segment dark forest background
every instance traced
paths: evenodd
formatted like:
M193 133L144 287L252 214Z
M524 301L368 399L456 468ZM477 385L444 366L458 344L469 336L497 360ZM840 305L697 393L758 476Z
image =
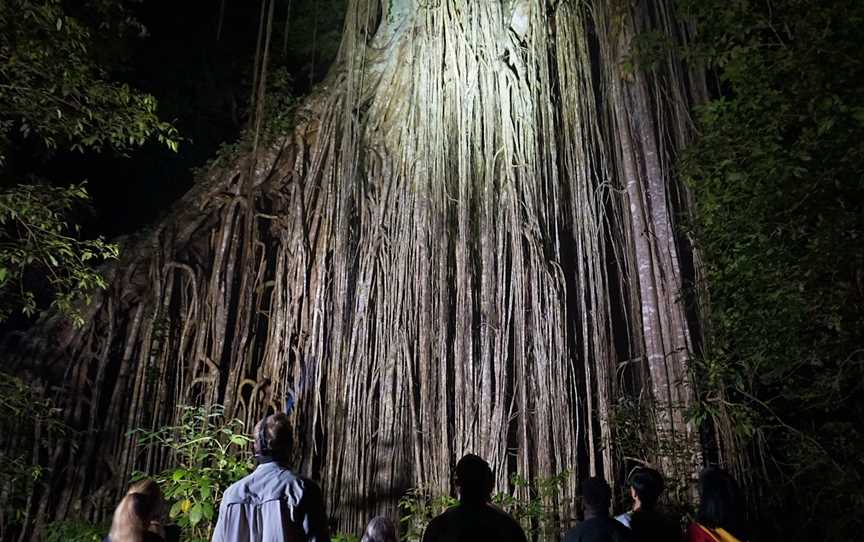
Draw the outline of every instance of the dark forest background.
M680 15L692 18L699 31L699 45L679 53L710 70L713 100L696 110L701 137L679 160L679 173L693 192L698 214L688 218L687 234L696 241L702 271L690 284L705 301L705 339L692 370L701 400L690 416L704 424L711 459L723 459L710 445L722 439L744 459L738 474L750 498L755 540L792 539L853 540L864 530L864 316L864 60L864 4L854 0L824 2L691 0L679 2ZM141 145L75 149L69 142L51 147L35 132L24 130L10 93L0 91L0 116L6 160L0 169L0 191L7 193L21 185L63 188L86 180L90 203L68 208L68 223L81 225L80 238L104 237L119 242L155 222L193 183L194 171L238 139L248 125L260 7L257 2L188 0L179 2L102 0L97 2L42 2L89 27L87 58L104 69L107 78L153 96L158 104L158 118L176 128L176 149L150 136ZM336 0L277 2L268 85L286 107L322 79L338 48L343 2ZM15 262L8 257L17 231L6 229L0 263L9 276L18 268L39 309L48 305L59 286L44 278L47 269L38 262ZM634 69L651 70L655 58L667 53L672 41L661 35L643 35L638 38ZM2 279L4 331L25 328L39 313L18 311L10 279ZM4 29L21 24L29 2L4 0L0 12ZM0 86L15 84L9 62L13 33L3 31Z

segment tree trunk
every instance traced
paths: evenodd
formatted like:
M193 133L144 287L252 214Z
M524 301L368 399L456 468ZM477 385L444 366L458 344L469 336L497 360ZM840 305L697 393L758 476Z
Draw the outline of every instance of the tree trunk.
M657 406L656 429L689 446L696 437L681 415L691 395L685 368L692 347L682 300L674 213L686 212L686 199L674 199L670 162L676 148L690 139L689 126L669 114L692 102L674 56L659 73L628 75L620 64L638 21L659 20L641 3L627 9L614 2L349 1L342 47L328 77L298 108L293 129L240 156L220 158L164 220L125 247L123 261L111 270L111 287L95 303L84 328L71 329L58 319L45 320L15 357L18 366L35 367L55 385L69 423L88 430L80 444L91 453L73 464L66 453L57 454L49 510L101 515L135 469L161 469L164 458L141 452L125 434L135 427L154 428L175 422L179 404L224 403L228 413L253 425L265 412L281 409L288 390L296 394L297 468L323 481L329 507L343 529L358 530L374 512L391 511L405 489L418 485L449 493L452 465L465 452L481 453L494 467L499 490L509 491L508 476L547 477L569 468L574 471L555 506L570 519L579 479L596 472L614 480L620 468L612 416L617 398L624 392L618 372L639 373L644 367L622 362L642 355L650 377L645 390ZM663 453L642 459L678 469L679 462ZM677 36L678 27L668 21L653 26ZM683 101L672 105L662 102L668 94ZM32 342L50 333L51 344ZM693 472L673 471L684 480Z

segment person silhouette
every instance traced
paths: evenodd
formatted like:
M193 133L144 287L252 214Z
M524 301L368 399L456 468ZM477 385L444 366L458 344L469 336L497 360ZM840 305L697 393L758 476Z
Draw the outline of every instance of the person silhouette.
M611 490L607 482L598 476L585 479L582 483L582 494L585 513L585 519L565 534L564 542L631 542L630 530L619 522L609 516L609 510L611 503Z
M456 484L459 491L459 504L445 511L430 522L423 536L423 542L471 542L489 540L499 542L528 542L523 529L512 517L490 503L494 480L492 472L487 462L475 454L468 454L461 458L456 467Z
M717 467L709 467L702 471L699 480L700 503L695 521L690 524L687 531L686 542L738 542L748 540L748 527L746 517L745 499L737 481L726 471Z
M616 520L631 529L631 537L634 542L679 542L682 534L676 522L662 513L659 509L659 501L664 489L664 480L660 472L653 468L642 466L636 466L630 473L627 479L627 485L633 504L630 511L615 517Z

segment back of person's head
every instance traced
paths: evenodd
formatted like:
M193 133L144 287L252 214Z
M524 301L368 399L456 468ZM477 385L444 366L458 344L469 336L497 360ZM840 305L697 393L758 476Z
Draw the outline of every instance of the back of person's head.
M382 516L377 516L370 521L360 542L398 542L395 524L389 518Z
M656 470L651 468L639 466L633 469L627 479L627 485L632 488L639 500L641 509L649 511L654 509L664 489L664 481L662 475Z
M287 460L292 448L292 429L290 421L287 415L281 412L264 417L254 428L255 439L254 444L256 455L263 457L272 458L280 461Z
M494 483L493 475L490 467L487 462L478 456L473 454L467 454L457 463L456 470L456 484L460 489L460 497L463 502L486 502L490 499Z
M583 481L582 486L582 490L583 504L595 514L599 516L608 515L611 502L611 490L609 485L602 477L590 477Z
M737 537L743 539L747 534L743 495L735 479L724 470L716 467L710 467L702 471L699 481L700 503L696 520L703 525L710 528L722 528Z
M144 478L132 484L126 492L127 496L135 493L146 496L152 507L151 519L157 520L161 520L165 513L165 499L162 495L162 491L156 481L149 478Z
M138 542L143 541L144 537L150 526L151 522L160 520L163 513L164 503L160 489L154 481L145 479L132 485L115 510L112 520L109 536L112 542Z

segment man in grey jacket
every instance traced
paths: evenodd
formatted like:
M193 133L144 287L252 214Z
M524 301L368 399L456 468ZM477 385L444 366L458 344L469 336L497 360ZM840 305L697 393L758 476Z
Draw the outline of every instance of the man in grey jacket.
M324 504L320 489L312 481L302 478L287 468L286 463L291 446L291 428L287 415L278 413L266 417L255 426L255 448L258 466L252 473L232 485L224 492L213 537L213 542L320 542L330 541Z

